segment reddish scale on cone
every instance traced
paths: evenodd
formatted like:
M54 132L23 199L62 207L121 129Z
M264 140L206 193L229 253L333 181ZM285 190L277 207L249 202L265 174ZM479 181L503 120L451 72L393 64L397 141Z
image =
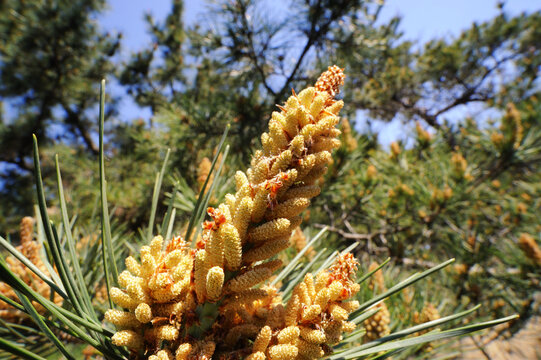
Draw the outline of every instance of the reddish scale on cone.
M209 233L207 232L201 235L201 236L197 238L196 243L196 249L200 250L205 249L206 244L208 240ZM212 222L206 220L203 224L203 229L208 230L209 230L213 229L215 224L212 220ZM192 255L195 256L195 250Z
M278 175L279 180L281 181L285 181L289 180L290 177L288 173L282 172L281 171Z
M340 281L343 285L347 285L352 279L355 276L357 269L359 263L350 252L343 255L339 255L335 263L331 268L331 272L329 277L328 284L329 285L335 280Z
M177 249L182 250L186 248L186 244L182 237L178 236L176 238L175 236L167 246L165 251L167 252L165 253L169 253Z
M275 178L265 181L264 189L269 190L268 198L267 196L268 203L268 207L272 209L277 204L276 199L277 193L279 189L283 186L283 182L289 180L290 177L288 173L280 172Z
M161 273L167 273L167 277L168 283L166 287L166 289L168 289L173 285L174 281L170 273L169 275L169 270L166 265L165 262L162 262L161 264L157 266L155 271L154 272L153 276L156 277Z
M269 190L269 193L267 197L268 205L269 208L273 209L276 204L276 196L278 191L283 185L282 181L278 179L272 179L266 181L264 187L267 190Z
M213 230L217 230L221 225L227 221L227 220L224 214L219 210L212 207L208 207L207 209L207 213L208 213L210 217L212 217L214 221Z
M213 221L204 221L203 225L202 226L204 230L210 230L214 228L215 226L215 222Z

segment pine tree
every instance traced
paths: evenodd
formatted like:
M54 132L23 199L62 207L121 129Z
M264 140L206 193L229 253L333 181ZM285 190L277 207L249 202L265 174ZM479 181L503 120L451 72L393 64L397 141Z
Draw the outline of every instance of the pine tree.
M98 150L95 139L96 93L97 85L101 79L109 76L113 71L111 60L119 47L119 40L99 30L93 18L104 9L105 2L101 0L84 0L68 1L64 0L44 1L33 0L27 1L7 0L0 5L0 31L3 35L0 41L0 93L4 106L0 115L0 142L2 150L0 154L0 174L3 180L2 193L10 203L9 207L2 207L2 218L14 225L19 217L32 213L32 200L28 177L32 168L30 157L32 149L30 134L34 133L44 145L51 145L59 141L81 145L86 153L96 155ZM5 231L4 222L1 226Z

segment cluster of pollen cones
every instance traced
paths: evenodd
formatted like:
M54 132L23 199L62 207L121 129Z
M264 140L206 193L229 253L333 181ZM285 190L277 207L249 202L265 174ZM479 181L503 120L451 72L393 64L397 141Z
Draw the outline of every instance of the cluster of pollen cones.
M353 331L356 325L348 321L348 315L359 307L358 302L349 300L360 288L354 280L357 263L351 254L340 255L331 268L314 275L308 273L294 289L288 301L284 303L280 291L265 283L282 264L281 260L270 260L290 245L290 235L302 221L301 213L320 192L318 181L327 170L332 150L339 146L338 114L344 103L334 99L344 81L343 69L333 66L322 74L315 85L291 96L269 122L269 130L261 136L262 149L255 152L250 167L246 172L238 171L235 176L236 193L226 195L224 203L207 210L210 220L203 223L203 231L195 249L189 248L182 238L176 237L166 245L161 237L155 237L149 245L141 248L139 261L132 257L126 259L126 270L118 277L119 288L112 288L111 298L122 310L108 310L105 318L118 328L112 340L117 346L128 346L134 359L166 360L197 359L317 359L331 352L331 346L339 342L343 333Z

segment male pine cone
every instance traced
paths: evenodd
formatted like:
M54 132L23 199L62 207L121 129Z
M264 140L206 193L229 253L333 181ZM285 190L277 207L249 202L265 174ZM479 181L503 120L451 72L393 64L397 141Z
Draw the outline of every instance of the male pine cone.
M344 103L334 99L346 77L338 66L332 66L320 76L315 85L291 96L284 106L279 106L282 112L273 112L268 131L261 136L262 149L255 152L250 168L246 172L238 171L235 176L237 193L226 195L226 201L217 208L209 208L208 212L213 220L204 224L203 242L206 246L200 250L195 263L195 285L198 303L218 301L224 294L246 290L268 279L281 264L275 261L252 266L254 262L266 260L289 246L289 238L292 232L302 221L300 214L310 203L310 199L321 192L317 183L320 177L324 175L331 160L331 151L340 145L338 138L340 131L334 127L339 123L338 114ZM208 282L214 278L207 273L216 267L235 272L242 268L242 272L223 284L213 280L213 285L221 288L212 288Z
M139 262L130 256L126 260L126 270L118 277L119 288L112 288L110 295L113 302L128 311L112 309L104 317L119 328L112 340L115 345L128 347L137 358L182 360L219 358L240 351L250 359L269 360L304 358L314 359L323 356L323 343L334 344L339 342L341 333L354 331L355 325L347 321L348 314L359 306L357 302L344 302L358 291L358 285L351 281L357 265L351 255L339 257L337 266L330 272L325 271L313 281L311 273L294 291L298 292L284 309L279 293L272 287L252 288L268 280L281 265L281 260L268 261L271 257L289 246L291 233L302 222L300 214L320 192L317 182L327 169L333 149L339 146L338 114L344 103L334 99L344 81L342 70L335 65L322 74L315 85L291 96L281 110L272 114L268 132L262 135L262 149L256 152L246 173L239 171L236 175L236 193L226 195L226 200L216 208L206 209L213 221L206 221L198 249L189 249L183 238L175 238L163 249L163 238L155 237L149 245L141 248ZM257 336L252 349L246 348L246 340ZM208 302L221 304L208 306ZM303 327L296 327L300 320Z

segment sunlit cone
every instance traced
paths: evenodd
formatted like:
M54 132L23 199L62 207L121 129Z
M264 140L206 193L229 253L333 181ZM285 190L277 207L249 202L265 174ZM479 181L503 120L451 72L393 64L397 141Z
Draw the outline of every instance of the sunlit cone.
M379 293L383 292L386 290L385 283L382 270L380 269L373 274L369 284L369 288L373 291L376 287ZM379 264L378 265L376 262L372 262L369 267L368 272L371 272L378 268Z
M366 341L372 341L380 338L389 334L390 330L389 323L390 325L390 314L386 304L382 302L377 305L376 308L380 308L378 312L368 319L364 321L363 325L366 331Z
M520 248L524 252L525 256L539 266L541 266L541 251L535 239L530 235L526 233L521 233L518 243Z
M422 310L420 314L416 312L413 317L414 324L422 324L427 322L434 321L440 319L440 315L438 309L431 303L427 303ZM432 350L432 346L429 342L422 347L423 351L429 352ZM415 333L416 336L422 335L428 332L430 330L425 330Z
M31 217L25 217L21 220L20 227L20 245L15 248L36 266L45 275L50 276L49 270L45 265L41 257L41 244L33 238L33 229L34 219ZM42 296L48 299L51 295L51 288L38 276L17 259L10 255L4 259L10 269L23 281ZM0 301L0 319L18 322L28 319L26 314L12 307L3 301ZM12 300L18 301L18 297L11 287L4 282L0 282L0 293ZM53 300L57 305L61 305L63 301L62 297L54 292ZM33 304L40 313L46 313L46 310L39 304L33 301Z
M360 289L354 280L357 263L351 254L340 255L332 267L317 274L315 283L311 273L293 290L294 294L285 305L275 287L261 286L282 264L281 260L268 260L290 245L289 237L302 221L302 212L320 192L318 181L332 160L330 152L339 145L338 114L344 103L334 99L344 81L343 69L333 66L318 79L316 85L291 96L279 111L272 114L268 132L261 135L262 149L255 153L250 168L245 172L238 171L235 177L236 193L227 195L224 203L207 209L210 221L204 221L202 235L198 242L198 250L190 250L181 238L176 238L164 247L164 240L158 236L140 250L140 262L129 256L126 260L126 269L118 278L119 288L112 288L111 298L117 305L129 311L109 310L105 318L119 328L113 339L115 344L138 350L144 345L147 354L154 360L174 355L178 359L225 357L242 350L242 354L251 359L293 359L298 355L309 359L322 357L328 346L339 342L344 331L351 332L356 327L346 319L360 304L346 301ZM205 161L199 174L202 179L207 166ZM159 344L169 344L158 352Z
M344 118L341 123L342 125L341 130L342 128L342 138L347 150L349 151L353 151L358 148L358 143L354 136L352 132L351 126L349 122L346 118Z
M391 157L396 158L402 151L399 144L396 142L392 142L390 146L391 150Z

